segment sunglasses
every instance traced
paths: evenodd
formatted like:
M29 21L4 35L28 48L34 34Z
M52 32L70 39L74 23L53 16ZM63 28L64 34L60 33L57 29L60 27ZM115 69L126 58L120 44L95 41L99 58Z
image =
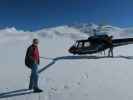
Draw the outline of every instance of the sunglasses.
M34 44L38 44L40 42L34 42Z

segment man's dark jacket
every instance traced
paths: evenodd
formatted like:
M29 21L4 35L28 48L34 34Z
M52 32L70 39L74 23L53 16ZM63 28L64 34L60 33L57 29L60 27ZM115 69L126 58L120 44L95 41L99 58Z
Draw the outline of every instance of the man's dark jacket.
M25 58L25 65L29 68L33 67L32 66L35 62L35 61L32 55L33 55L34 50L35 52L36 46L32 45L28 47ZM38 63L39 63L39 62L38 61Z

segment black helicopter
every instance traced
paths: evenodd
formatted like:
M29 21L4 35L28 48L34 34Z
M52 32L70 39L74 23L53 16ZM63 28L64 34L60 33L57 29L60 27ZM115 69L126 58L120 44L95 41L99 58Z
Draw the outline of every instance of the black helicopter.
M74 42L74 45L70 47L68 51L70 52L68 53L71 53L75 55L76 54L80 55L85 54L92 54L100 52L105 51L105 50L110 48L108 44L104 42L106 41L103 41L107 38L109 38L109 36L105 34L103 35L98 35L92 36L85 40L77 40L75 44ZM122 46L130 44L133 44L133 38L125 38L123 39L112 39L112 44L113 48L115 47Z

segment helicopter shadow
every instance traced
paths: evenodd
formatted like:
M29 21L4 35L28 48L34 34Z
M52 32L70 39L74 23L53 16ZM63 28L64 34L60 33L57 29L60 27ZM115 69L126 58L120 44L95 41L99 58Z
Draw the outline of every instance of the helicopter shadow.
M58 61L65 60L75 60L88 59L99 59L110 58L115 59L113 58L118 58L129 59L127 60L133 59L133 56L124 56L121 55L113 57L103 56L63 56L54 58L50 58L42 57L41 58L45 60L47 59L48 60L52 60L49 64L45 66L41 69L37 72L40 73L44 71L53 65Z
M37 72L40 73L44 71L53 65L58 61L63 60L73 60L86 59L99 59L95 56L60 56L62 57L51 58L41 57L42 59L47 60L52 60L49 64L45 66L41 69Z
M126 56L120 55L115 57L116 58L122 58L126 59L131 60L133 59L133 56Z

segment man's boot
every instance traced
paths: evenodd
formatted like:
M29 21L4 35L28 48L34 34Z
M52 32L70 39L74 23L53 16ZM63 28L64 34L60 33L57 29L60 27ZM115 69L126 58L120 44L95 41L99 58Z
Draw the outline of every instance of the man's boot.
M33 92L35 93L39 93L44 91L38 88L35 88Z

